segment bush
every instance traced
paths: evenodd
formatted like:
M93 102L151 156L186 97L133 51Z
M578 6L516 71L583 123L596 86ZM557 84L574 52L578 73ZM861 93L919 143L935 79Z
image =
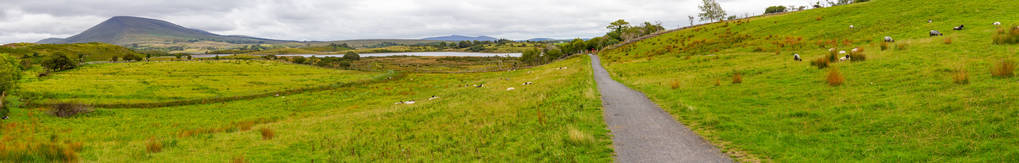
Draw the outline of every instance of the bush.
M77 62L75 62L65 55L61 54L53 54L43 60L40 64L41 65L45 68L49 70L55 71L59 71L71 69L77 67Z
M945 44L951 44L952 42L952 38L950 37L946 37L944 41Z
M888 42L882 42L880 45L880 49L883 51L888 49L889 47L889 46Z
M265 140L270 140L274 138L275 136L274 131L272 129L266 128L261 128L259 131L264 141Z
M780 13L785 12L787 8L784 6L771 6L767 8L766 9L765 14Z
M679 88L680 84L681 83L677 80L673 80L670 84L670 88L673 89L675 89Z
M1014 76L1014 72L1013 72L1016 66L1016 63L1010 60L1002 60L997 64L993 66L992 71L991 69L992 76L1000 78L1007 78L1012 77Z
M128 54L121 57L124 61L141 61L145 59L141 57L136 55L130 54Z
M860 47L858 47L856 52L850 52L849 56L850 56L852 62L864 61L866 60L866 56L864 53L864 48Z
M964 68L960 67L961 68L957 68L953 76L954 82L954 83L959 84L968 84L969 82L968 78L968 74Z
M355 52L351 51L347 51L342 58L348 60L359 60L360 58L359 54Z
M740 73L735 73L735 75L734 75L732 83L735 84L739 84L743 82L743 81L742 77Z
M994 44L1015 44L1019 43L1019 26L1012 25L1011 29L1007 30L1003 28L999 29L998 30L993 37L993 40Z
M819 69L823 69L829 67L830 61L828 58L829 57L820 57L822 58L818 58L812 61L811 60L811 65L814 66L815 66Z
M49 112L55 116L65 118L72 117L76 115L91 112L91 109L86 106L82 104L72 103L62 103L58 104L55 104Z
M838 72L837 68L834 68L830 70L827 76L827 83L832 86L838 86L843 84L844 82L844 77Z
M150 139L146 144L146 146L147 152L152 153L157 153L161 152L163 147L162 142L158 141L154 138L150 138Z

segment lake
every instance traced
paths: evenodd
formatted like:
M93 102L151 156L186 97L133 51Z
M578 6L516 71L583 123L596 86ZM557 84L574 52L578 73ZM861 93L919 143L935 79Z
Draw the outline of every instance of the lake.
M489 53L467 52L400 52L398 53L364 53L359 55L362 57L376 57L399 56L441 56L464 57L492 57L496 56L505 57L520 57L523 53ZM294 56L313 57L311 56L320 57L342 57L342 54L282 54L277 56ZM192 55L192 57L197 58L209 58L217 56L229 56L234 54L199 54L195 55Z

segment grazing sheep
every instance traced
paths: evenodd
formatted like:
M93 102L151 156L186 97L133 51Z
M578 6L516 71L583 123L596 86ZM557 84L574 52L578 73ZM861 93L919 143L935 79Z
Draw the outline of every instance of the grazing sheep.
M952 30L963 30L964 26L965 25L961 25L957 27L952 28L954 29Z
M999 26L1002 24L999 22L994 22L993 25L995 26Z
M5 119L9 119L10 118L6 115L1 118L0 119L7 120Z
M943 34L936 30L931 30L930 33L930 37L939 36L943 36Z
M885 42L894 42L894 39L890 36L885 36L884 39Z
M853 48L852 50L851 48L851 53L858 53L859 52L859 48Z
M842 55L846 54L846 51L839 51L838 55L839 54Z
M926 22L928 23L932 23L933 21L934 20L930 19Z
M842 61L850 61L851 59L850 55L845 55L845 56L840 58L839 60Z
M411 104L415 104L416 102L412 100L408 101L406 101L402 103L410 105Z
M515 88L514 87L510 87L505 90L510 91L515 90Z
M485 87L484 86L484 84L476 84L478 85L474 85L474 87L479 88Z
M405 102L401 101L399 101L393 104L396 105L402 104Z
M428 99L429 101L434 100L440 98L437 96L433 96L435 95L432 96Z
M849 27L850 29L854 29L855 26L854 25L850 25Z
M794 54L794 60L797 61L802 61L802 60L800 56L801 55L795 54Z
M521 85L531 85L534 83L532 82L526 82Z

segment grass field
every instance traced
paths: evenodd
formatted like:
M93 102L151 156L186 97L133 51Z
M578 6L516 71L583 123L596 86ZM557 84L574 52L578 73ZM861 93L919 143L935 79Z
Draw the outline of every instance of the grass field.
M445 73L487 72L492 71L503 71L526 66L516 58L506 57L425 57L403 56L393 56L391 57L366 57L354 62L353 67L357 69L375 69L394 70L406 72L422 72Z
M39 100L34 102L48 103L63 102L76 102L91 104L147 103L249 95L261 93L327 85L369 79L382 73L337 70L269 61L249 60L233 60L229 61L148 62L119 63L87 65L77 69L50 74L50 76L41 78L27 77L20 86L20 91L26 98Z
M13 43L0 46L0 53L6 53L16 57L28 56L32 56L31 58L33 63L38 63L46 56L59 53L67 55L72 59L76 60L83 54L86 61L109 61L112 57L116 56L119 58L128 55L145 56L129 49L116 45L101 43L86 43L64 44L45 44L23 43Z
M872 2L756 18L745 21L714 24L670 33L600 53L614 78L646 94L678 119L732 155L745 160L767 160L779 162L820 162L843 161L887 162L1019 162L1019 107L1019 78L992 77L990 69L1003 61L1019 59L1019 46L1014 44L992 45L992 37L997 29L992 23L998 20L1007 25L1019 23L1019 4L1015 1L964 1L876 0ZM829 47L847 51L857 47L864 49L865 61L833 63L830 68L820 69L811 65L809 61L827 56ZM834 68L844 79L841 85L834 86L826 79ZM882 51L882 37L893 36L897 40ZM946 34L941 37L928 37L927 31L934 29ZM793 53L801 54L806 62L793 61ZM963 23L968 28L959 32L950 29ZM964 82L957 82L956 76L963 76ZM733 83L737 75L742 83Z
M587 57L581 56L540 67L507 72L460 74L410 74L396 81L359 85L333 90L212 104L146 109L116 109L96 108L93 112L67 119L56 118L39 109L12 109L11 119L0 125L0 149L0 161L60 160L66 158L90 162L130 162L143 161L166 162L223 162L241 160L256 162L363 162L428 161L449 162L511 160L526 162L610 162L612 157L611 141L601 116L599 95L595 87ZM393 104L408 100L416 100L416 104ZM116 65L101 65L94 68L110 69ZM170 62L180 64L197 64L185 62ZM477 89L473 84L485 84ZM570 67L562 71L557 67ZM534 85L521 85L532 81ZM428 100L432 95L440 98Z

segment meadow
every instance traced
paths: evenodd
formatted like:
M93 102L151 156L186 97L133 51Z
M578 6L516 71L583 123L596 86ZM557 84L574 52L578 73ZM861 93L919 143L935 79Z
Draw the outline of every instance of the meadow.
M0 161L76 160L90 162L216 162L239 161L268 162L386 162L403 161L414 162L429 161L446 162L510 160L529 162L610 162L612 158L611 139L602 119L601 102L593 81L588 58L583 55L552 64L514 71L460 74L411 73L393 81L361 84L330 90L209 104L143 109L94 108L92 112L64 119L48 115L45 109L17 108L12 110L11 118L0 125L0 157ZM415 100L415 104L401 104L397 102ZM178 64L194 64L186 62L171 62Z
M256 60L231 60L227 61L189 61L167 62L143 62L92 64L68 71L52 73L48 76L39 78L28 75L21 82L19 92L22 97L34 103L44 103L48 104L66 102L89 104L115 104L163 102L249 95L352 82L370 79L383 73L364 72L329 69L303 65L289 64L280 62Z
M1010 13L1019 9L1019 3L1012 1L878 1L712 24L673 32L600 53L605 65L616 79L644 93L679 120L737 159L744 161L809 162L852 161L881 162L1019 162L1019 121L1019 78L992 76L992 69L1019 57L1019 47L1014 44L993 44L992 39L997 30L1019 24L1019 15ZM857 47L863 50L852 61L834 62L822 69L810 64L811 60L828 58L830 48L845 52ZM932 29L941 31L945 36L930 37L926 34ZM882 43L883 36L895 37L895 43ZM951 28L965 23L966 29L957 32ZM793 61L793 54L800 54L805 61ZM1000 20L1005 27L990 24ZM842 78L831 78L833 72Z

